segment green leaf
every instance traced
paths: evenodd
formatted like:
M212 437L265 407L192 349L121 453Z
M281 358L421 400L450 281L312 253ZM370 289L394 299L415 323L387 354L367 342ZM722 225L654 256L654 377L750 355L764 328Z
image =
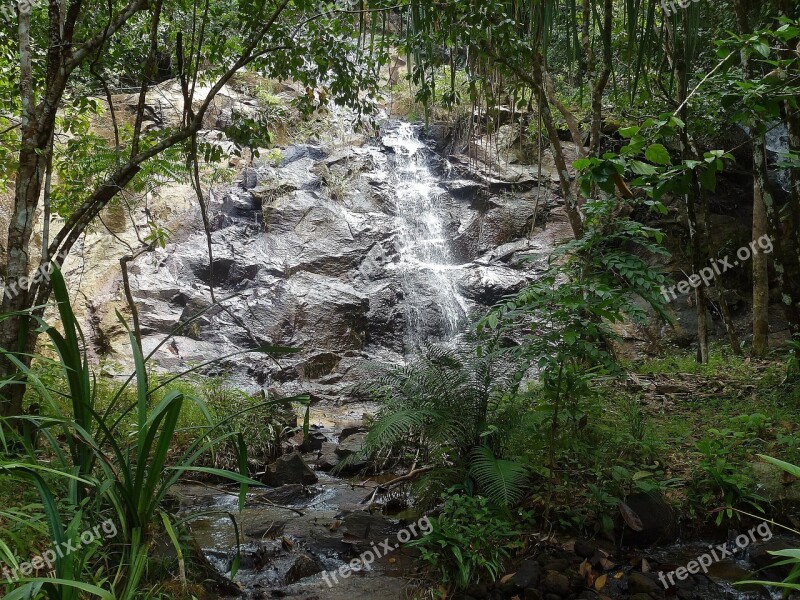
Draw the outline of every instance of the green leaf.
M629 164L630 169L637 175L653 175L657 173L656 168L646 163L636 160L632 160Z
M671 159L666 147L661 144L652 144L647 149L645 153L646 159L656 164L667 165L671 165Z
M525 489L528 483L528 470L520 464L512 461L497 459L491 449L485 446L480 446L473 450L471 458L472 462L470 472L490 500L497 503L512 506L518 503L524 497Z
M767 462L773 465L778 467L796 478L800 478L800 467L771 457L759 454L758 457Z

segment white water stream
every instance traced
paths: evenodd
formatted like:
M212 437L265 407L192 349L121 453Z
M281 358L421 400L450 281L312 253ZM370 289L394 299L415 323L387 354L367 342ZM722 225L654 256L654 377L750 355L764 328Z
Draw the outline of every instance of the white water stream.
M455 284L455 274L459 267L455 265L439 199L444 192L438 185L439 180L430 169L424 145L418 138L413 126L408 123L401 123L383 138L383 144L394 150L395 156L391 177L397 221L396 247L400 258L397 268L401 271L407 316L407 336L410 349L434 339L448 340L454 336L465 321L467 313L464 302Z

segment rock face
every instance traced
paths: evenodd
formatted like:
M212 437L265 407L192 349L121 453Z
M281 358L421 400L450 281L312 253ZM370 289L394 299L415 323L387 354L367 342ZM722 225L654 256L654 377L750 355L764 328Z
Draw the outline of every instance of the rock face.
M387 141L399 124L388 122L382 139L366 140L363 146L299 145L283 149L278 160L256 162L242 170L238 182L215 189L207 195L214 262L209 266L207 243L197 208L190 209L168 245L138 259L129 267L132 288L139 309L146 353L154 349L167 333L181 326L173 342L157 350L154 360L161 368L174 371L238 352L265 347L292 347L298 352L270 357L258 352L239 354L203 369L210 374L226 373L243 389L269 391L276 398L310 393L312 400L339 404L360 400L354 388L365 360L397 362L409 349L409 331L419 329L419 339L437 340L456 318L462 322L520 288L536 274L539 262L519 259L549 252L551 238L569 235L564 219L557 219L544 235L549 241L527 240L534 212L559 211L550 173L538 191L534 169L513 165L526 173L525 186L518 185L518 173L509 181L458 163L449 165L419 141L413 149L415 164L404 164L405 173L427 168L437 233L448 248L450 265L433 265L440 278L406 267L420 257L404 255L409 215L398 187L398 163L404 150ZM119 328L109 330L113 304L95 315L97 338L119 337ZM453 305L443 309L443 286Z

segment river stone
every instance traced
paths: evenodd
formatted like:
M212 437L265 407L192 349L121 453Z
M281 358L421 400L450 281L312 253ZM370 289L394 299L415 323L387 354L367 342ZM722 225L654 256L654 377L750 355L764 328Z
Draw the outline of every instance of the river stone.
M631 573L628 579L628 585L629 591L633 594L641 593L642 594L659 594L663 595L664 588L655 581L643 573Z
M323 471L329 471L336 467L340 461L340 460L336 452L338 445L332 442L325 442L322 445L315 459L314 463L317 469Z
M759 493L767 499L770 505L778 509L779 513L774 518L778 521L792 522L800 517L800 480L785 479L785 473L782 469L765 462L759 461L752 464L754 475L761 485Z
M294 562L287 572L284 581L288 586L300 580L314 575L323 571L324 567L319 559L310 556L306 554L302 554L296 558Z
M575 542L574 549L575 554L580 557L585 559L589 559L593 557L596 551L596 547L587 541L579 539Z
M383 541L388 538L394 538L398 530L397 525L381 515L362 511L352 511L343 516L341 530L345 533L364 542L373 542L378 543Z
M305 485L299 483L295 484L283 485L274 489L261 492L256 495L256 502L260 501L266 501L269 503L287 506L302 504L316 494L308 490Z
M344 441L348 438L356 434L363 433L367 432L367 429L362 426L358 425L356 426L348 426L343 428L339 436L339 441L340 443Z
M348 437L342 442L340 444L336 450L336 454L341 458L345 458L353 454L358 454L363 450L364 444L368 434L366 433L357 433Z
M622 538L625 544L633 546L647 546L657 543L674 542L678 536L678 527L677 518L673 509L659 493L638 493L629 495L624 501L627 506L638 518L641 522L641 531L636 531L623 522Z
M307 442L304 446L304 450L311 451L317 451L321 450L323 446L328 440L324 433L317 431L315 432L310 432Z
M516 572L512 578L512 581L517 588L522 589L538 586L541 575L541 568L537 561L530 559L522 562L519 566Z
M542 583L542 588L546 591L563 597L569 594L570 588L570 583L569 578L562 574L555 571L546 571Z
M269 525L257 527L245 530L245 535L250 538L261 540L267 538L275 538L282 535L286 526L286 521L272 521Z
M295 484L312 485L318 482L318 479L311 469L307 466L302 457L299 453L295 452L294 453L284 456L268 467L267 471L263 475L263 482L270 486L277 487Z
M786 565L778 567L772 567L778 562L782 560L780 557L773 556L768 552L798 548L797 540L779 538L775 538L767 542L760 542L752 545L749 550L751 561L761 570L765 570L771 576L775 576L778 580L787 577L791 569L791 565Z

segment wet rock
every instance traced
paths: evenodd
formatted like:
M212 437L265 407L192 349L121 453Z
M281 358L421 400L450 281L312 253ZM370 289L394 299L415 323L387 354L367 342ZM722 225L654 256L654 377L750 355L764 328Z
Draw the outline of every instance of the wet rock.
M677 518L673 509L663 498L659 493L637 493L626 497L624 503L631 512L638 520L637 526L640 530L636 531L627 524L622 525L623 529L622 534L624 543L633 546L641 546L669 542L676 540L678 535L678 527Z
M309 159L313 161L320 161L325 159L327 155L324 149L319 146L309 145L296 145L290 147L283 151L280 166L285 167L301 159Z
M774 567L775 563L779 562L783 559L772 555L768 552L798 548L798 540L779 538L775 538L767 542L756 543L749 548L750 558L753 563L758 569L763 570L770 576L782 580L787 576L791 570L791 565L785 565L778 567Z
M576 555L580 557L585 559L589 559L593 557L596 551L595 546L585 540L580 539L575 542L574 551Z
M300 580L317 574L323 571L324 567L319 559L310 556L306 554L302 554L296 558L294 562L286 573L284 580L287 585L292 584Z
M456 322L516 290L526 281L525 275L502 262L531 247L545 257L552 246L550 231L545 244L525 240L538 194L518 190L513 198L504 194L509 182L502 182L483 194L488 180L473 169L459 172L454 180L436 180L435 192L445 236L451 241L453 262L464 267L454 269L447 282L458 296L443 319L441 283L433 283L424 271L406 273L402 270L398 246L397 200L392 184L394 155L377 144L331 151L322 145L308 144L284 148L278 165L264 160L246 168L239 183L216 191L209 199L215 230L211 238L214 255L213 280L209 272L205 235L190 187L179 192L191 197L172 243L130 264L136 299L141 305L145 345L153 348L162 335L201 310L209 309L178 342L178 348L159 350L154 359L159 366L174 371L208 358L268 344L302 348L302 353L282 360L280 364L258 355L243 355L204 370L231 373L237 384L272 386L281 394L310 393L319 401L341 403L353 399L352 388L337 363L347 352L369 350L371 355L358 357L358 363L387 351L402 354L407 346L409 328L417 329L420 338L439 339ZM208 285L213 284L218 296L231 296L224 310L211 307ZM432 173L444 165L442 159L422 149ZM494 257L484 258L500 244L512 244ZM124 330L117 327L112 337L124 336Z
M267 538L275 538L282 535L286 526L286 521L273 521L268 525L259 527L255 527L245 530L245 535L248 537L260 540Z
M342 522L341 531L347 534L351 537L354 542L373 542L378 543L395 536L398 530L398 526L394 523L382 515L361 511L352 511L343 516Z
M512 579L513 584L518 588L521 589L536 587L538 585L541 575L541 568L537 561L530 559L521 563L518 568Z
M257 493L255 499L255 503L264 502L286 506L289 506L302 504L315 495L315 493L307 488L304 484L296 483L298 484L289 484L269 490Z
M336 449L336 454L341 458L345 458L354 454L359 454L363 450L364 444L368 434L364 432L365 433L356 433L346 438Z
M223 195L222 211L227 215L236 218L252 220L256 214L261 212L261 203L256 200L254 196L250 194L239 193L234 189Z
M329 471L335 468L339 464L340 459L336 452L339 444L328 442L322 444L321 448L314 463L317 469L324 471Z
M446 181L442 186L446 189L455 197L459 199L472 199L486 187L482 184L472 180L462 179Z
M555 559L551 559L544 563L543 569L547 571L552 571L563 572L568 570L573 563L573 559L561 558L557 558Z
M339 443L344 442L348 438L356 434L367 433L368 430L362 426L349 426L343 428L339 436Z
M641 593L646 595L650 594L663 595L664 591L663 585L661 586L653 579L642 573L631 573L628 579L628 589L633 594Z
M265 484L275 487L294 484L311 485L317 483L318 479L311 469L307 466L302 457L299 453L296 452L282 457L272 464L262 476L262 479Z
M752 464L754 474L760 484L759 494L766 498L771 506L779 510L778 515L773 517L778 521L793 522L800 519L800 480L795 480L786 476L785 472L779 468L766 462L759 461Z
M570 588L570 582L568 577L556 571L545 571L541 586L543 590L560 596L565 596L569 594Z
M483 267L477 265L459 272L458 285L459 289L464 296L485 305L493 305L506 296L520 291L525 285L527 281L526 277L518 271L502 266Z

